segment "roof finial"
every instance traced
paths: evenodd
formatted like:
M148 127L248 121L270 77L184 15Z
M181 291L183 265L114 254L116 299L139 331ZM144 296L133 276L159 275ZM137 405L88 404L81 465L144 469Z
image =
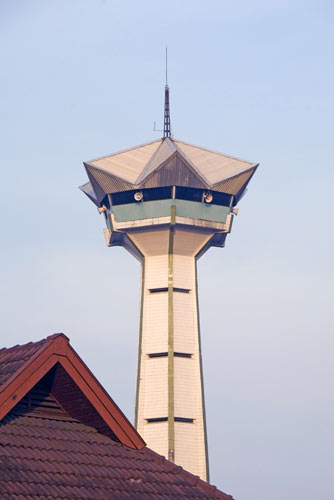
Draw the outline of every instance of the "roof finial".
M163 137L171 137L170 120L169 96L169 89L167 75L168 77L167 68L167 45L166 47L166 77L165 94L164 115L164 133Z

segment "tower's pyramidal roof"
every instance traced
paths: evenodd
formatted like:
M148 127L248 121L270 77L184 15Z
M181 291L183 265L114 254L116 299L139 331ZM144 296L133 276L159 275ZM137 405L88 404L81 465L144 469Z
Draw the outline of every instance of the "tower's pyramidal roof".
M126 190L173 185L210 189L228 193L239 197L257 168L258 164L232 157L175 139L166 137L161 139L113 154L85 162L85 166L90 180L90 182L80 188L94 201L100 203L106 194Z

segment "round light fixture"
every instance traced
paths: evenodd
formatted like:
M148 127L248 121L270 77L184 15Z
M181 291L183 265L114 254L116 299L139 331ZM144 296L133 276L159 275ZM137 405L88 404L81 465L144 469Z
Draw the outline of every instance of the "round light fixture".
M211 203L213 199L213 197L211 193L205 193L204 198L205 203Z
M143 199L143 194L140 190L138 193L137 191L134 195L134 197L135 201L139 202L140 201Z

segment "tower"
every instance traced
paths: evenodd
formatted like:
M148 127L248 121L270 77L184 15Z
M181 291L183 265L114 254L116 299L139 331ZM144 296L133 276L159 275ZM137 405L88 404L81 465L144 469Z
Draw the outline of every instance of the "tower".
M212 246L223 247L227 235L231 230L235 209L258 165L171 138L169 102L169 88L166 80L163 138L140 146L84 163L90 182L80 187L104 215L106 223L105 238L108 246L122 246L140 261L142 267L135 425L149 447L203 479L208 480L208 462L199 322L196 261Z

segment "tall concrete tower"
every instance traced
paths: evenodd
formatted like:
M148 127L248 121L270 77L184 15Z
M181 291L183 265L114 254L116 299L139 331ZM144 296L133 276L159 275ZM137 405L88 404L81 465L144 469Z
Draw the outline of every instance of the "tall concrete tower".
M227 235L231 230L235 209L258 165L186 143L171 137L169 104L169 89L166 83L165 92L164 125L164 138L84 163L90 181L80 188L104 215L106 223L105 238L108 246L122 246L140 261L142 268L135 425L149 447L203 479L208 481L208 464L198 303L196 262L211 246L223 247Z

